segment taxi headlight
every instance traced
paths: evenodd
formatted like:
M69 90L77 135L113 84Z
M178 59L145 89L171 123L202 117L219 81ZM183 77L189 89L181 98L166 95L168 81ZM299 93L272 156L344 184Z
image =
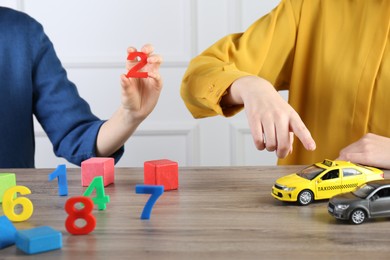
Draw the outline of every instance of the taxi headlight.
M336 209L339 210L344 210L348 208L350 206L345 204L344 204L340 204L336 206Z
M291 191L295 190L295 187L283 187L283 190L286 191Z

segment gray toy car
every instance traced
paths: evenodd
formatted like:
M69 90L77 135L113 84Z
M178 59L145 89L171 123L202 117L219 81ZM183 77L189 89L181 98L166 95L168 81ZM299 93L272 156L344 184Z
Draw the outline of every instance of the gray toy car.
M328 212L337 219L346 220L350 220L351 223L356 224L362 224L367 218L382 217L390 217L390 179L371 181L357 187L353 192L343 193L335 196L330 199L328 205Z

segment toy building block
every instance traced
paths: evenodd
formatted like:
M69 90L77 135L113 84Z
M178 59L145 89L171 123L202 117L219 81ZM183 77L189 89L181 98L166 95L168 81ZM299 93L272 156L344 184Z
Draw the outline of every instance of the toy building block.
M4 192L5 194L5 191L14 186L16 186L16 177L14 173L0 173L0 203L2 203Z
M159 160L155 160L149 161L144 162L144 184L149 185L163 185L165 191L178 189L178 163L170 160L164 159Z
M27 254L35 254L58 249L62 248L62 233L48 226L42 226L26 230L20 230L16 232L16 243L17 248L21 250Z
M10 220L5 216L0 216L0 249L10 246L14 244L15 244L15 236L17 231L16 229Z
M114 159L112 158L96 157L83 161L81 164L82 186L86 187L90 185L94 178L98 176L102 176L103 178L104 186L108 186L109 184L114 183Z

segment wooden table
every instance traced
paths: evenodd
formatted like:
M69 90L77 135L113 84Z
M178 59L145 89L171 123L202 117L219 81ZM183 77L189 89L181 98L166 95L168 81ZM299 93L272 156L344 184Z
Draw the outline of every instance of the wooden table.
M322 259L390 259L390 219L377 219L357 226L340 223L327 213L327 201L317 202L305 207L279 202L270 195L272 185L277 178L283 175L294 172L303 166L289 166L287 167L226 167L204 168L179 168L179 190L165 192L158 200L153 208L150 220L141 220L140 216L149 195L135 194L135 185L143 183L143 168L116 168L115 183L105 189L111 200L105 211L93 210L97 223L95 230L91 234L78 236L69 234L63 225L67 216L64 210L64 204L69 197L81 195L86 188L81 187L80 169L68 169L69 196L63 197L57 196L57 182L48 182L47 178L52 169L36 169L0 170L0 172L16 172L17 184L29 187L33 193L27 197L34 203L34 213L29 220L19 223L14 223L17 229L26 229L47 224L63 233L63 249L35 255L26 255L13 246L0 250L0 259L79 259L155 259ZM0 215L4 215L1 208Z

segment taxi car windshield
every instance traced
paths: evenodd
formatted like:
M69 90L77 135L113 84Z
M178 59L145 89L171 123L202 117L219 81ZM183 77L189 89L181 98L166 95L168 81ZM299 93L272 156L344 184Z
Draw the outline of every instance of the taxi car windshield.
M297 175L301 177L309 180L313 180L316 177L321 173L325 170L324 169L319 167L315 165L311 165L311 166L305 168L298 172Z
M363 184L363 185L359 187L355 190L352 193L356 196L360 198L365 199L375 188L372 186L367 184Z

